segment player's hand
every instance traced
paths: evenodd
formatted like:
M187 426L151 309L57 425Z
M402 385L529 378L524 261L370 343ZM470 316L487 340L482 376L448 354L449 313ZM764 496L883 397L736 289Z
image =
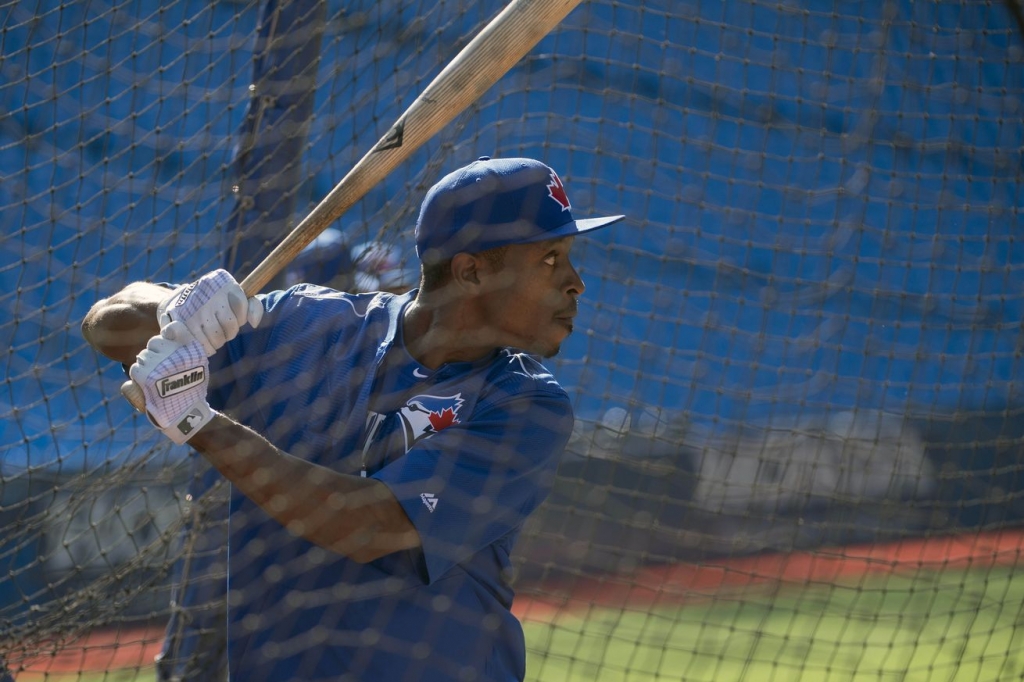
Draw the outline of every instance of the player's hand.
M229 273L221 268L200 277L197 281L180 286L172 292L170 296L159 304L157 311L158 323L162 329L174 320L184 323L191 335L201 343L207 355L212 355L222 346L237 335L241 327L247 323L256 328L262 318L264 310L260 299L253 297L247 300L241 287Z
M183 444L213 418L213 412L207 402L207 391L209 380L209 361L203 347L188 331L187 327L181 321L172 321L161 330L161 334L151 338L130 369L128 374L142 389L145 399L147 415L154 424L175 443Z

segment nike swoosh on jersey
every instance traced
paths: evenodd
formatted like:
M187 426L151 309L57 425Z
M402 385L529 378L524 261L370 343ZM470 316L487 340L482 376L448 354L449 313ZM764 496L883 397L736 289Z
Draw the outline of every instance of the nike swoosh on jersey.
M413 373L413 375L417 378L427 378L430 374L424 373L418 368L414 368Z

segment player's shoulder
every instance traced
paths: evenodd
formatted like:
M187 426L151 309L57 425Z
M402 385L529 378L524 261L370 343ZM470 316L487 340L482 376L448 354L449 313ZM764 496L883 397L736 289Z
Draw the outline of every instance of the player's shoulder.
M531 392L549 394L560 399L568 400L568 396L550 370L535 356L509 348L501 349L491 364L487 379L492 386L506 392Z
M348 308L358 313L364 312L373 300L378 297L379 292L371 293L351 293L337 290L324 286L306 283L300 283L286 289L274 291L267 294L261 294L266 308L270 310L280 307L290 307L297 308L307 305L313 305L343 309Z
M544 423L552 432L567 433L572 430L573 416L572 401L555 377L536 357L511 349L502 349L490 363L484 380L479 388L479 397L474 413L493 415L504 414L515 423Z
M363 320L375 309L386 310L395 295L384 292L362 293L349 293L314 284L297 284L287 289L271 292L262 297L266 312L272 319L287 318L296 318L314 323L318 322L345 325L353 321Z

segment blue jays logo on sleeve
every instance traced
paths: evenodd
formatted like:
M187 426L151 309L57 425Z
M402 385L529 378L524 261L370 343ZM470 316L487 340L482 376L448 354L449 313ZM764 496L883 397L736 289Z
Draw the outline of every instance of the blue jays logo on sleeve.
M459 412L464 402L460 393L450 396L418 395L410 398L398 413L404 426L406 437L406 452L417 441L422 438L436 433L453 424L459 423Z
M430 395L417 395L411 398L398 410L389 414L369 413L367 421L367 434L364 451L375 441L383 441L399 430L399 423L403 439L404 451L408 452L415 443L454 424L460 423L459 414L465 402L460 393L448 396Z

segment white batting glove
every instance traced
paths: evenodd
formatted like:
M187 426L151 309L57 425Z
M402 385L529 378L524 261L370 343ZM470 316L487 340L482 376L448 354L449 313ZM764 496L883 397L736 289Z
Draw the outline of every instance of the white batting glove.
M181 321L173 321L163 328L160 335L152 337L129 370L130 377L141 387L145 397L147 415L152 423L177 444L184 444L203 426L211 420L214 414L207 402L207 390L209 382L209 361L203 347L188 331L187 327Z
M194 282L180 286L172 292L170 296L159 304L157 311L158 322L161 328L174 321L179 321L185 324L190 334L201 343L207 356L213 355L220 347L237 335L241 327L248 323L254 328L258 326L264 311L261 301L256 296L247 300L241 286L229 273L221 268L202 276Z

